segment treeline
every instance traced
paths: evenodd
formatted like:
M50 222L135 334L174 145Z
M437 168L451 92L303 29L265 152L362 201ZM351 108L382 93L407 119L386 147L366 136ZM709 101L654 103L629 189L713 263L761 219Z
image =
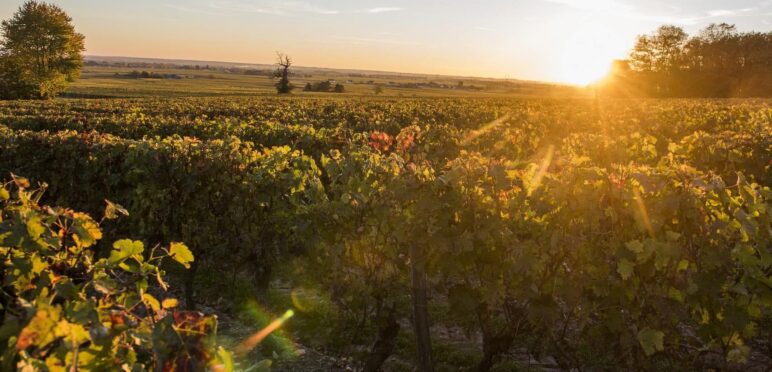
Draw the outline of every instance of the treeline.
M95 67L106 67L129 68L142 68L165 69L197 70L217 70L217 68L209 65L196 65L172 63L148 62L129 62L97 60L88 60L84 62L84 66Z
M337 83L327 80L329 81L325 81L314 83L307 83L304 88L304 92L326 92L345 93L345 87L343 84Z
M162 74L154 72L144 71L135 71L137 70L131 72L124 75L120 75L116 73L116 75L121 76L128 78L135 79L174 79L172 80L182 79L183 77L177 74Z
M639 36L628 60L616 61L608 78L601 84L604 93L616 96L691 97L749 97L770 96L772 92L772 32L738 32L734 25L723 23L710 25L691 38L682 28L674 26L662 26L652 34Z

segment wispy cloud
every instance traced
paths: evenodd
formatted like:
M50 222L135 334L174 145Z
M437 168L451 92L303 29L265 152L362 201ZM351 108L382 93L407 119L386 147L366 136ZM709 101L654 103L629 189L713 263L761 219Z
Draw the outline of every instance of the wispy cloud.
M236 12L243 12L264 14L279 15L314 14L330 15L341 14L340 10L319 7L311 3L300 1L270 1L257 3L240 1L216 1L209 4L211 8L223 11Z
M742 9L720 9L712 10L708 11L708 16L713 17L722 17L737 16L746 13L753 12L756 8L744 8Z
M739 9L718 9L710 10L701 14L686 15L678 16L650 16L640 15L638 18L655 22L664 23L668 23L687 26L696 25L709 22L714 21L718 18L724 19L736 17L740 17L752 14L758 8L743 8Z
M208 15L214 15L218 16L220 15L224 15L224 13L212 11L205 9L195 8L173 4L166 3L164 6L179 11L189 13Z
M406 46L421 46L425 44L416 41L406 40L402 40L390 38L376 38L360 37L342 36L332 37L335 41L348 43L354 45L383 45Z
M342 9L321 7L310 2L304 1L285 1L277 0L257 1L235 0L214 0L209 5L209 10L243 13L253 13L288 16L307 14L332 15L361 13L359 14L375 14L402 11L402 7L383 6L361 9ZM179 10L192 11L195 9L186 8Z
M375 14L380 13L395 12L404 10L403 8L399 7L373 7L375 8L363 9L355 11L357 13L366 13Z
M584 10L600 11L619 12L629 12L633 10L633 7L617 0L547 0L543 0L547 2L566 6L577 9Z
M488 32L492 32L497 31L494 29L489 27L481 26L476 26L472 28L475 30Z
M651 13L620 0L588 0L584 1L572 0L542 0L542 1L575 9L610 14L618 17L622 17L647 21L658 23L666 23L686 26L695 25L712 21L716 18L724 18L739 17L751 14L760 8L719 9L715 9L697 13L684 12L682 8L675 6L664 4L670 14ZM769 0L761 3L762 7L772 3L772 0Z

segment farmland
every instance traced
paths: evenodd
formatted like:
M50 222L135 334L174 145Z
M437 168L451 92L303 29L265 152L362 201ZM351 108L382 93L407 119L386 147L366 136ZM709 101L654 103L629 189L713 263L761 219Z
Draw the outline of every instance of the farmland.
M81 78L68 89L64 96L80 98L127 98L156 97L269 96L275 93L275 81L271 80L272 67L263 65L247 66L235 64L209 65L203 62L188 61L186 65L172 64L165 60L147 60L119 59L104 61L99 57L90 57L91 64L85 66ZM328 96L332 95L301 91L305 84L326 81L341 82L347 91L336 96L374 96L374 88L379 85L384 91L378 95L397 97L465 97L469 96L494 97L508 96L535 97L587 97L591 93L584 89L565 85L523 81L502 81L488 79L425 75L308 68L298 68L293 75L293 83L296 87L295 94L301 96ZM127 78L131 73L143 71L175 77L170 79ZM479 89L457 89L459 81L466 83L466 87Z
M274 318L291 307L297 315L262 348L265 355L279 355L289 367L298 353L286 344L288 339L329 355L350 357L354 366L404 370L415 357L415 294L424 295L437 369L517 370L530 364L558 369L689 369L716 368L763 370L772 363L772 244L772 177L772 108L769 100L518 98L482 94L373 97L369 88L339 96L247 97L229 87L197 85L204 96L222 88L223 97L142 98L166 89L180 92L182 81L158 81L152 91L116 86L113 69L87 68L84 78L69 90L83 95L138 97L128 98L0 102L0 173L25 176L35 185L46 184L42 202L102 216L106 199L125 207L129 215L102 223L105 236L137 239L149 246L161 242L184 242L196 257L189 271L168 267L185 306L216 310L234 324ZM95 244L96 256L109 255L111 240Z

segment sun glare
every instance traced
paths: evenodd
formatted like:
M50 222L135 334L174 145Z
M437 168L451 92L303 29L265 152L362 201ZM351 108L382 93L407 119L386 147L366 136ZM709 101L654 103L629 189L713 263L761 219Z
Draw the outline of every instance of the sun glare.
M600 31L590 29L583 32L574 33L566 42L560 53L561 56L557 62L556 71L556 80L571 84L582 85L588 85L601 79L607 75L611 67L613 61L616 57L604 41L604 37Z
M560 80L566 83L578 85L588 85L600 80L607 75L611 64L610 61L598 61L591 58L590 59L566 61L566 66L561 72L561 76Z
M585 48L581 46L570 47L564 51L564 55L560 62L559 71L559 80L567 83L579 85L588 85L601 79L608 74L611 66L612 60L592 49Z

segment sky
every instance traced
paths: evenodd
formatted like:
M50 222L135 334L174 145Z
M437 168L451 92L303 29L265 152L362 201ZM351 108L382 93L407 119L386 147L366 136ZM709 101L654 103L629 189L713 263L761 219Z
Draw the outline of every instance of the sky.
M651 32L664 23L678 25L691 34L713 22L735 23L740 31L772 31L772 0L684 0L680 1L646 0L294 0L143 0L121 1L87 0L51 0L70 14L78 31L86 36L86 55L185 59L253 63L273 63L278 50L290 55L298 65L307 66L502 78L577 83L586 83L606 72L611 60L626 57L638 35ZM7 19L22 5L23 0L0 0L0 18Z

